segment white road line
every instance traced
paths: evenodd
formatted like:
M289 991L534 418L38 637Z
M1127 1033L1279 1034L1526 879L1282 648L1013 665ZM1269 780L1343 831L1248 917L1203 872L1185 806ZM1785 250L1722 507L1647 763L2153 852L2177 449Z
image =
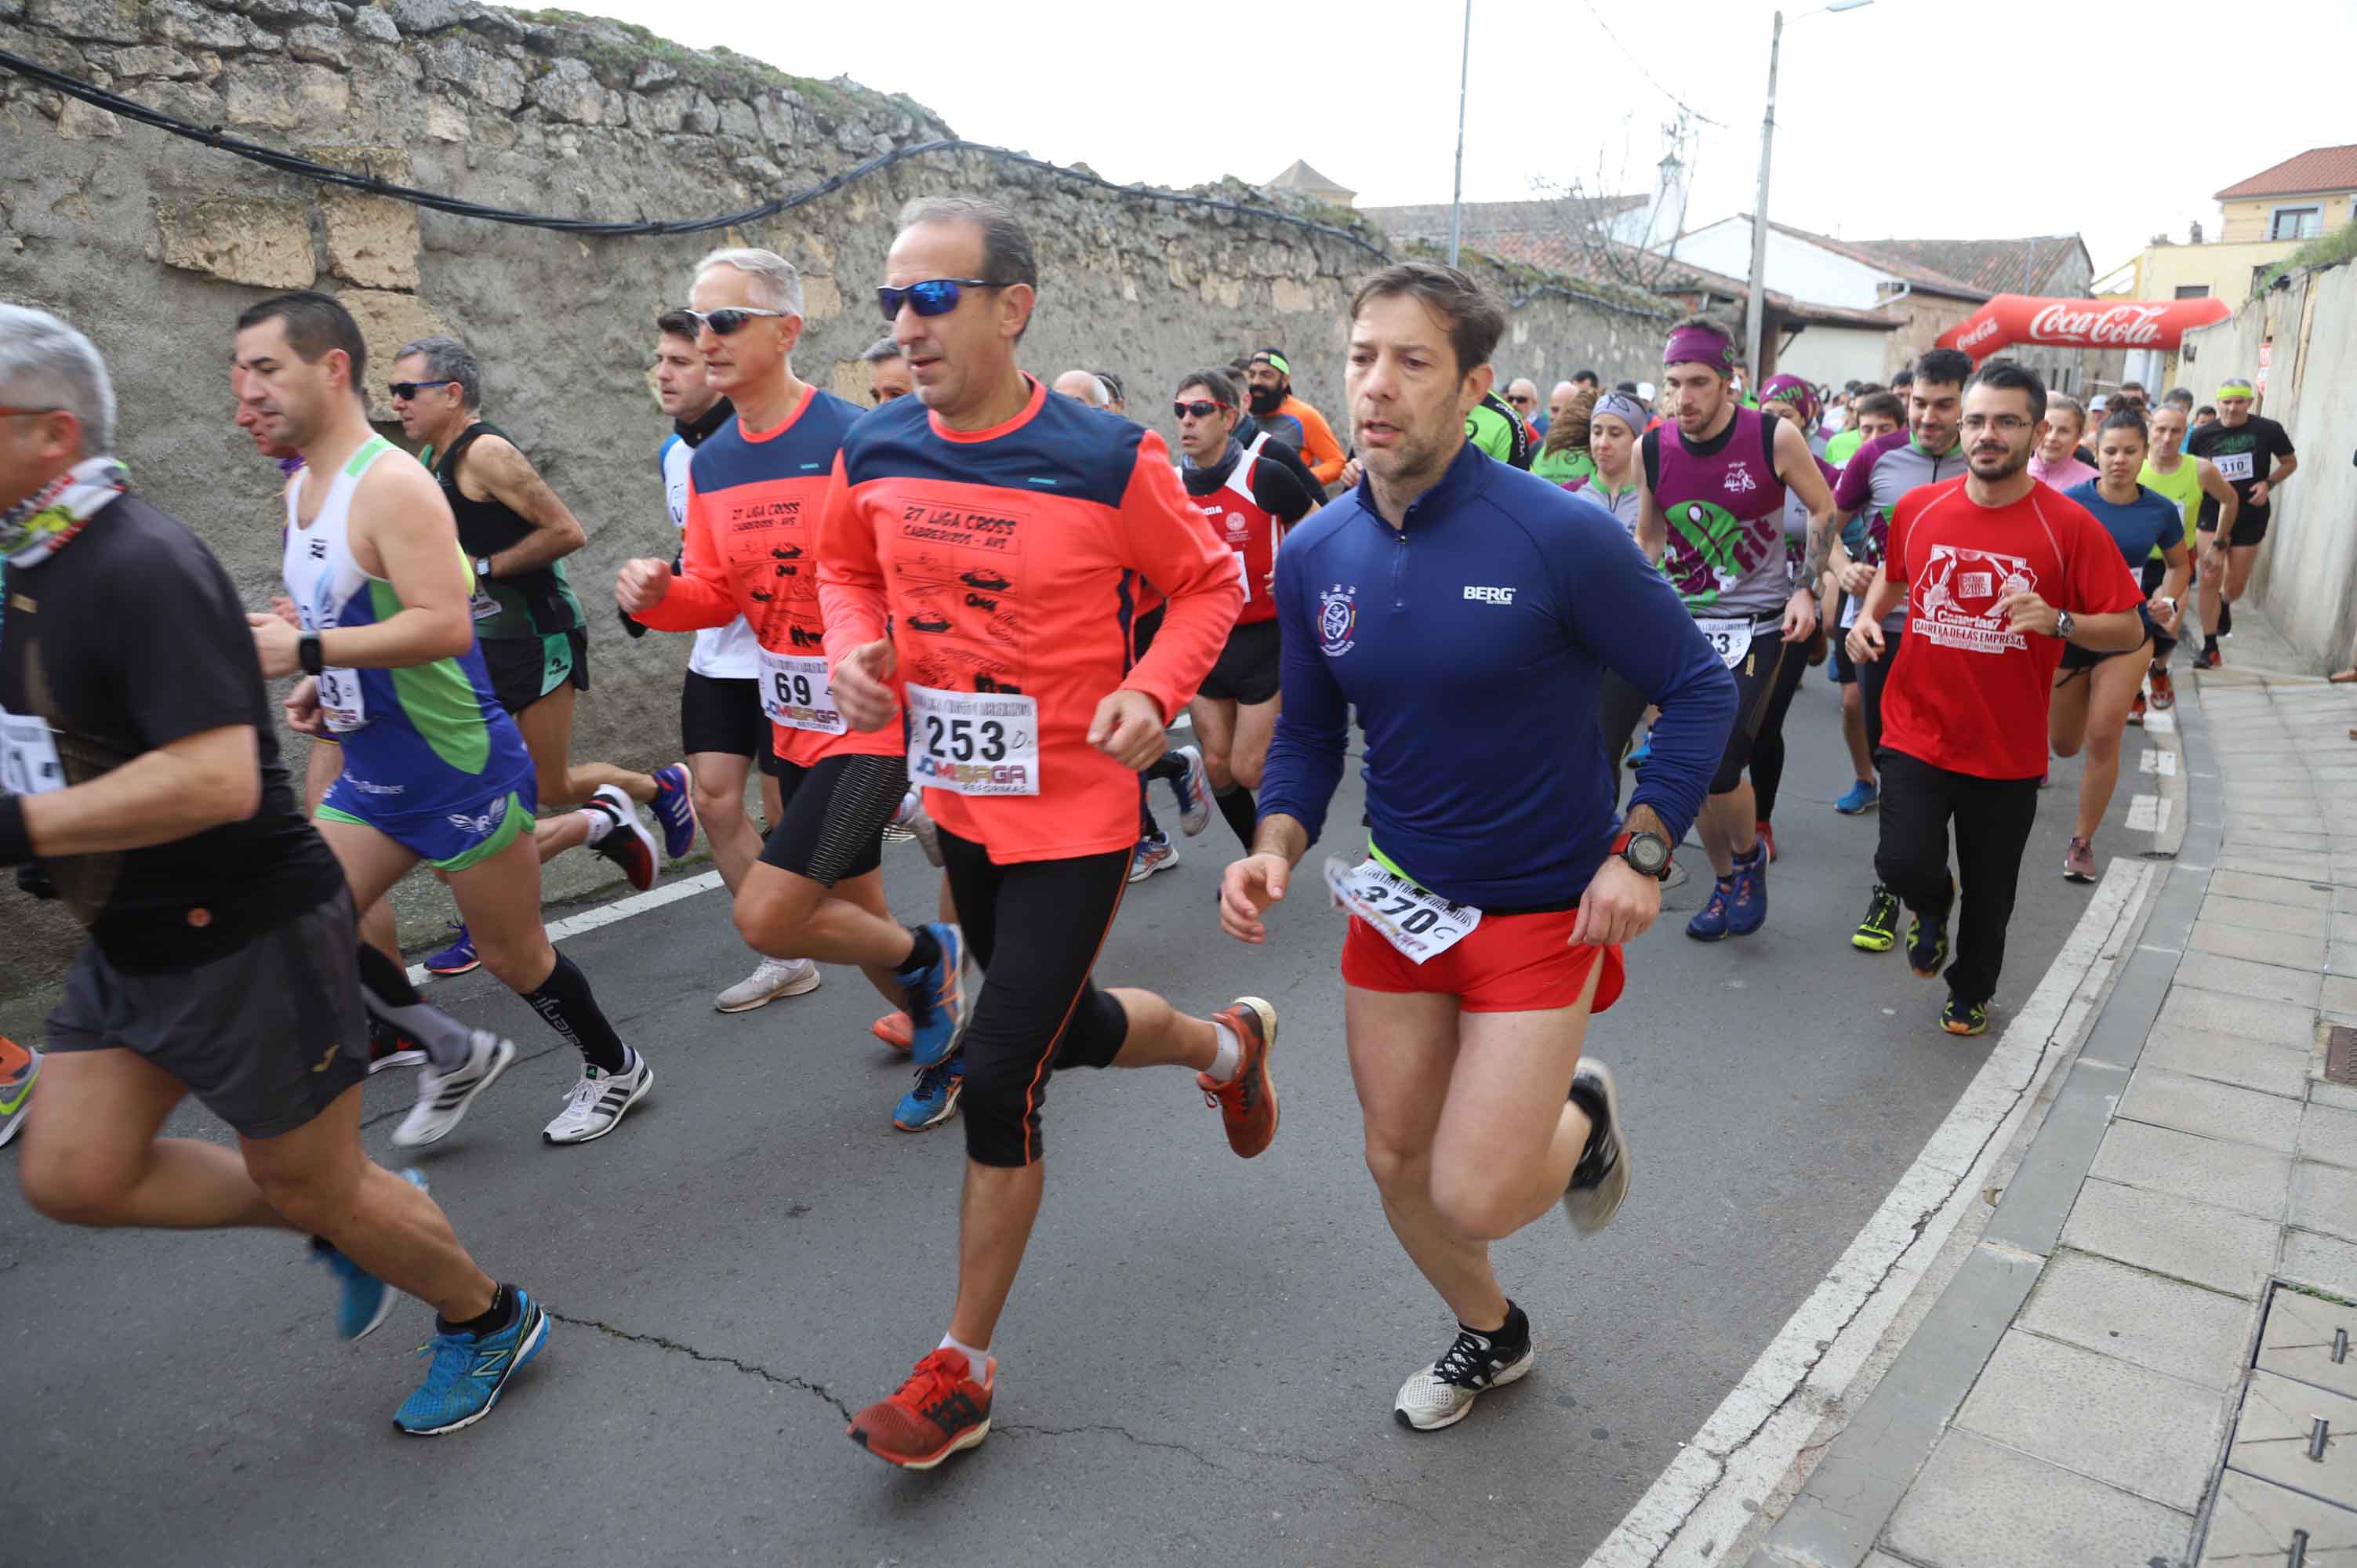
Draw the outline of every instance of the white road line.
M2125 818L2125 826L2131 831L2149 832L2157 834L2165 831L2171 815L2170 801L2158 795L2139 794L2132 798Z
M716 870L659 886L552 923L546 928L549 940L554 943L656 909L724 885ZM413 964L406 972L413 985L423 985L432 978L421 964Z
M2173 777L2178 771L2178 756L2174 750L2145 749L2139 753L2139 767L2142 773Z
M2039 1098L2040 1088L2089 1018L2119 953L2115 940L2161 866L2117 856L2058 956L1947 1117L1871 1219L1685 1448L1587 1561L1587 1568L1708 1568L1725 1558L1867 1361L1963 1216L1980 1197L1986 1176Z
M2176 728L2173 714L2151 712L2147 714L2143 728L2150 734L2172 734Z

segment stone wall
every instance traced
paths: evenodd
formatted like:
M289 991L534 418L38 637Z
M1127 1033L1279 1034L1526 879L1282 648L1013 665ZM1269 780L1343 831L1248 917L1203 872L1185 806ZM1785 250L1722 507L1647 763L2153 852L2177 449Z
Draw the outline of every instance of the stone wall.
M606 238L452 216L286 174L116 115L13 74L0 74L0 297L56 310L89 332L110 361L122 407L121 449L138 484L206 537L257 606L276 575L275 477L232 426L225 371L234 314L265 294L300 285L332 289L358 316L371 345L370 394L380 399L393 345L433 330L464 335L486 363L486 413L518 438L585 523L589 543L569 568L591 617L596 682L580 710L576 754L648 767L672 756L686 639L610 635L609 583L620 559L669 548L653 456L664 427L646 386L655 313L683 299L693 261L713 245L749 242L782 252L805 274L808 328L796 368L805 378L865 402L863 350L880 331L868 299L900 202L921 192L978 188L1014 202L1035 229L1045 276L1026 362L1043 376L1077 365L1115 370L1151 422L1181 371L1272 342L1290 350L1299 391L1339 425L1342 312L1352 281L1380 263L1369 250L1293 224L1126 195L974 151L912 158L779 218L694 236ZM0 0L0 48L198 125L404 185L509 209L584 219L683 219L738 211L813 186L873 155L952 134L921 106L848 82L801 80L741 56L691 51L620 23L443 0ZM1655 357L1661 322L1642 298L1602 306L1477 261L1509 298L1521 298L1501 373L1635 375ZM12 892L0 895L0 925L22 934L32 917ZM1267 204L1268 194L1232 186L1213 194Z

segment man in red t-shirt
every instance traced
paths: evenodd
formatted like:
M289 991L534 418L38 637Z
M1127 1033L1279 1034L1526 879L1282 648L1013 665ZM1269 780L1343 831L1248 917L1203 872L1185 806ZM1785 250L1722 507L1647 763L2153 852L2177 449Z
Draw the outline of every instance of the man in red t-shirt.
M1910 613L1884 689L1878 879L1916 915L1906 938L1910 966L1920 978L1936 977L1948 952L1947 923L1958 887L1948 864L1949 825L1953 820L1964 896L1942 1026L1956 1035L1982 1034L1999 973L2021 855L2035 817L2039 779L2046 773L2049 694L2065 641L2103 654L2133 650L2144 637L2140 585L2103 526L2083 507L2034 482L2026 467L2044 429L2045 391L2035 372L2011 361L1991 361L1966 383L1960 427L1968 462L1965 476L1910 490L1892 510L1883 576L1873 585L1846 646L1860 665L1886 656L1881 618L1905 597Z

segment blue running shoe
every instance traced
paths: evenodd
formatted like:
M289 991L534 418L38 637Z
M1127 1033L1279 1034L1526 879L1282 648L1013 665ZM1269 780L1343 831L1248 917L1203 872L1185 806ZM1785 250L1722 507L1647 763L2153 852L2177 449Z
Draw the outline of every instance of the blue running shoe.
M1877 785L1862 781L1854 781L1850 789L1834 803L1834 809L1845 815L1858 815L1876 809L1878 805L1878 789Z
M442 976L453 976L468 972L479 967L479 961L464 922L449 922L449 929L456 931L457 937L450 945L425 959L423 966L431 973Z
M397 1429L412 1435L440 1435L467 1427L488 1414L512 1377L538 1355L548 1334L548 1318L528 1294L511 1287L515 1308L514 1318L506 1328L490 1334L439 1333L418 1353L431 1358L425 1381L399 1408L393 1420Z
M315 1260L324 1264L339 1279L340 1289L337 1317L337 1334L344 1341L355 1341L369 1335L384 1321L401 1294L362 1269L322 1237L313 1236L310 1243ZM425 1176L414 1168L397 1173L421 1191L428 1189Z
M693 849L697 829L697 821L693 801L693 776L683 761L659 769L651 776L658 790L651 807L662 828L666 856L676 861Z
M1717 941L1728 935L1728 906L1734 891L1734 878L1717 878L1710 899L1692 918L1686 928L1686 934L1696 940Z
M1769 904L1766 889L1766 852L1764 844L1756 846L1749 857L1737 857L1733 864L1732 889L1727 901L1726 916L1726 934L1739 936L1756 933L1764 922Z
M911 1058L920 1069L938 1066L950 1057L963 1031L966 1008L963 987L963 972L966 950L961 929L957 925L935 922L926 926L940 948L939 962L922 971L900 973L911 1024Z
M954 1114L962 1093L964 1064L962 1050L934 1067L917 1070L913 1087L898 1102L892 1119L894 1127L905 1133L923 1132L946 1122Z

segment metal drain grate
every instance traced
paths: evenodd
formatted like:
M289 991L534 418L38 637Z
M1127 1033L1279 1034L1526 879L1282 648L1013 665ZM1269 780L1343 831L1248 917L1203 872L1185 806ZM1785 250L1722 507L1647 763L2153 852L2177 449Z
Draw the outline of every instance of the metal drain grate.
M2329 1030L2324 1077L2329 1080L2346 1085L2357 1086L2357 1028L2335 1025Z

